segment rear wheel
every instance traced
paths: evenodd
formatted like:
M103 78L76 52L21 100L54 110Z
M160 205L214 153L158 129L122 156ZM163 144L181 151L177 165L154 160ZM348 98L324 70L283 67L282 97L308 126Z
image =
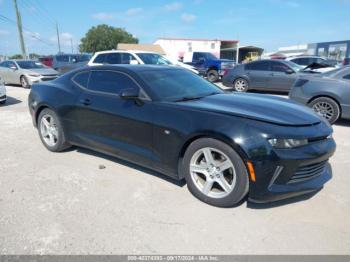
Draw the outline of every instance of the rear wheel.
M337 102L334 100L328 97L320 97L313 100L309 103L309 105L316 113L324 118L332 124L336 122L339 119L340 115L340 108Z
M239 78L235 80L233 84L234 90L234 91L241 92L247 92L249 87L248 82L247 80L242 78Z
M222 207L230 207L236 205L244 198L248 191L249 183L247 171L243 161L237 153L228 145L220 141L209 138L203 138L195 141L188 147L183 160L185 176L188 188L193 195L202 201L211 205Z
M215 82L219 80L219 74L217 70L213 69L211 70L209 70L207 74L207 79L211 82Z
M21 76L20 78L21 86L24 88L30 88L29 82L25 76Z
M41 111L38 120L38 131L42 142L47 149L53 152L59 152L69 147L69 144L66 142L64 134L63 129L57 116L55 112L48 108Z

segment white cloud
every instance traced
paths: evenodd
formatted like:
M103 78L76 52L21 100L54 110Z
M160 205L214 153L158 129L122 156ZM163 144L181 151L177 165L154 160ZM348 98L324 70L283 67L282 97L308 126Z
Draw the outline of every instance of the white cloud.
M132 16L137 15L143 12L143 9L141 8L132 8L128 9L125 13L127 15Z
M71 39L74 40L74 36L70 33L68 32L64 32L59 35L60 39L60 43L62 46L69 47L71 46ZM50 38L50 42L57 43L57 35L55 35Z
M167 11L175 11L181 9L183 6L183 4L179 2L175 2L168 4L164 6L164 9Z
M3 36L11 34L8 32L8 31L0 29L0 36ZM0 0L0 4L1 2L1 0Z
M97 13L96 13L92 15L92 19L93 17L94 19L103 21L107 20L111 20L115 18L115 15L111 13L101 12Z
M181 20L188 23L195 21L197 17L195 15L188 13L183 13L181 16Z

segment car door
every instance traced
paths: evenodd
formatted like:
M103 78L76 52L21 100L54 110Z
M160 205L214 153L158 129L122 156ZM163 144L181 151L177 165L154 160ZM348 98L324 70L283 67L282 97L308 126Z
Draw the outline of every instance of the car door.
M270 66L269 61L258 61L250 63L246 65L245 66L246 75L248 76L249 80L249 88L258 89L267 89L267 79L269 76L271 72L270 71Z
M199 52L194 52L193 54L193 58L192 63L189 63L193 66L202 74L206 74L207 69L206 68L206 57L205 53Z
M278 61L271 61L270 68L271 70L270 75L268 78L267 85L269 90L280 91L284 92L284 91L288 92L291 88L297 77L297 75L295 71L286 64L282 62Z
M18 65L14 62L12 61L8 61L7 64L6 69L7 67L6 74L6 78L5 82L11 83L14 84L19 84L20 82L20 76L18 74L19 69Z
M93 70L90 74L88 88L83 90L78 100L74 116L76 124L75 136L78 140L79 144L118 156L124 159L149 166L151 165L153 156L152 149L152 103L146 97L142 98L142 103L135 103L135 100L125 100L120 97L120 91L124 89L136 89L140 92L141 88L133 78L124 72L104 70Z
M10 83L8 76L9 69L8 66L8 61L3 61L5 62L0 63L0 76L3 80L4 81L6 82L4 83Z

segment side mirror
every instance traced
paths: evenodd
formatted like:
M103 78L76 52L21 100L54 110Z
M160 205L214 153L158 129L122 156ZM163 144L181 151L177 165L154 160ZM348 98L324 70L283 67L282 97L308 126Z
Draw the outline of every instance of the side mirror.
M125 89L120 92L120 97L125 100L134 100L135 104L139 106L141 106L145 103L139 98L139 90L135 89Z
M291 74L295 73L294 70L293 70L289 68L290 69L288 69L284 72L287 74Z
M130 60L129 63L131 65L137 65L140 63L136 60Z
M135 100L139 98L139 91L135 89L125 89L120 92L120 97L126 100L132 100L136 99Z

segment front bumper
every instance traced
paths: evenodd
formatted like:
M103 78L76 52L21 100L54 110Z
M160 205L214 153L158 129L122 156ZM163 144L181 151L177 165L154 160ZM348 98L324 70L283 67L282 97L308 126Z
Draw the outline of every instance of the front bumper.
M267 161L254 161L253 164L255 168L256 176L256 182L251 182L250 187L249 200L258 203L272 202L305 194L320 190L326 182L330 180L332 176L332 170L328 160L335 152L336 145L332 137L321 141L314 142L302 148L294 149L283 149L275 150L273 160Z

